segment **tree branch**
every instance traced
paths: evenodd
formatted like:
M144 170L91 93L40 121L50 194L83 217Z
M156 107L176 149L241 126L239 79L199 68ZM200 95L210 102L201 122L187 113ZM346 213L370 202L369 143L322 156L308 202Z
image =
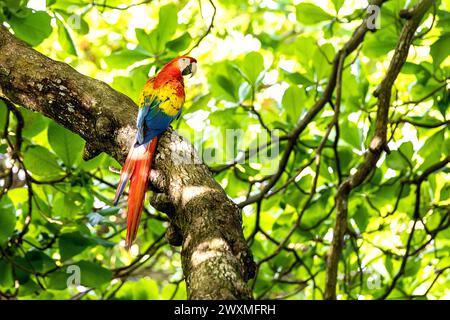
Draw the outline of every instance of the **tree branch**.
M347 228L348 199L351 191L362 183L365 179L376 168L376 164L383 150L387 150L386 136L388 119L388 114L390 103L392 87L403 65L406 61L409 49L414 37L414 35L427 10L431 7L433 0L423 0L412 9L410 18L405 24L402 31L389 67L384 78L374 94L378 99L377 119L375 125L375 132L370 144L369 149L363 161L355 173L350 176L339 185L336 196L336 209L337 211L332 243L328 256L326 275L325 299L336 299L336 288L338 265L341 255L343 247L344 236Z
M289 133L285 149L277 170L268 182L259 193L251 196L237 205L242 208L248 205L256 202L262 199L278 181L285 170L287 163L300 135L307 127L315 117L331 99L336 85L337 78L339 71L339 63L341 58L345 58L353 52L363 41L366 33L369 31L368 26L368 17L366 17L361 24L355 31L352 36L336 55L332 63L332 70L323 94L321 98L313 105L303 117L299 118L295 128ZM381 6L381 5L388 0L373 0L373 5Z

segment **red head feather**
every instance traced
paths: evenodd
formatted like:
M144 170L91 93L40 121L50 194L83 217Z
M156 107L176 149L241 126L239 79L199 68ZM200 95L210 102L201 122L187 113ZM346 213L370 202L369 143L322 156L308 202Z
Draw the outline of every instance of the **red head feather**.
M157 88L165 83L170 80L175 80L181 82L183 85L183 78L182 71L179 66L179 60L184 58L189 60L190 64L198 62L196 59L188 56L182 56L175 58L166 64L158 73L155 78L155 88Z
M187 56L181 56L175 58L169 62L163 67L159 73L159 74L164 73L173 73L174 75L181 76L181 71L178 66L178 62L179 60L184 58L189 59L190 63L197 63L197 60L194 58Z

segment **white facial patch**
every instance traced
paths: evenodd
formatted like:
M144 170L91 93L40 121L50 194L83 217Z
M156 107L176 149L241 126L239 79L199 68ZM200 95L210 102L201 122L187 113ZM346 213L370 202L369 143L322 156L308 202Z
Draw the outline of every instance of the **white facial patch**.
M186 58L182 58L178 60L178 66L181 72L190 64L190 60Z

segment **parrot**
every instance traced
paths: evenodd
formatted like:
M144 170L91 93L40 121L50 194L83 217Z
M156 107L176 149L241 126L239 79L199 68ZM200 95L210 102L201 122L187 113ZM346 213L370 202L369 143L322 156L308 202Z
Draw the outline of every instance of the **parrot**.
M134 142L131 147L121 171L119 183L117 187L113 204L116 206L129 180L130 184L128 200L127 227L125 246L129 250L136 237L144 202L148 181L159 136L166 131L171 123L180 117L185 99L184 76L193 76L197 70L197 59L187 56L180 56L170 61L153 77L148 80L144 86L138 101L139 109L136 123L137 131Z

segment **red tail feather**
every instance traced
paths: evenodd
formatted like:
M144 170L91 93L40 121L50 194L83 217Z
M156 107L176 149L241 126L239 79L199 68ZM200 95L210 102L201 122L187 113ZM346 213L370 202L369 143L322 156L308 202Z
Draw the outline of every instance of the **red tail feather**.
M150 176L152 162L157 143L157 137L154 137L148 144L137 147L132 147L122 170L121 177L116 193L115 203L117 203L118 199L123 191L128 179L130 179L130 184L128 200L127 233L126 240L126 247L129 249L136 237L144 202L145 194L147 189L149 174Z

